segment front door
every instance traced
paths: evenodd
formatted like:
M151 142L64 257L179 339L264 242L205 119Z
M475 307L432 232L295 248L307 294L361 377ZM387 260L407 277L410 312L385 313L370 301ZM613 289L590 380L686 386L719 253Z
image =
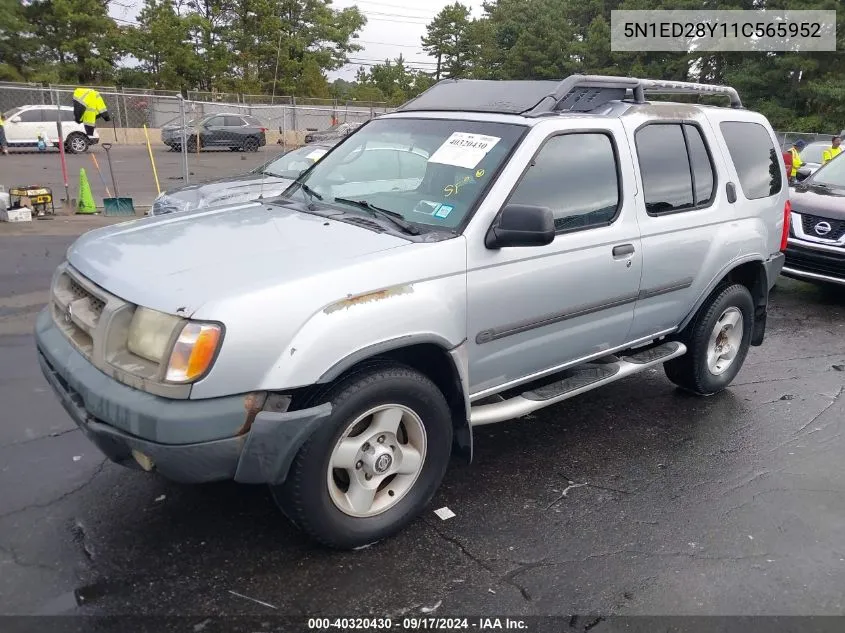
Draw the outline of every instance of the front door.
M635 191L632 162L628 156L624 132L620 121L607 121L597 128L594 123L569 120L539 125L524 142L536 144L536 154L510 195L508 203L543 206L553 209L557 234L554 242L545 246L488 250L477 236L468 236L468 328L471 392L475 399L550 372L566 364L627 343L640 283L642 260L634 197Z
M203 146L217 146L226 144L225 139L226 133L225 120L225 116L215 116L210 119L204 124L201 137Z
M5 125L5 130L8 142L12 143L27 144L37 144L38 131L44 127L44 123L42 117L42 109L34 109L25 110L10 118ZM11 119L19 119L17 122Z

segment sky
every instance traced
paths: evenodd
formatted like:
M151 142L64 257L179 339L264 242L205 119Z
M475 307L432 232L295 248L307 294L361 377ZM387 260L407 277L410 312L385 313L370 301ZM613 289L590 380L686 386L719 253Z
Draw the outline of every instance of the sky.
M333 7L339 9L357 5L369 22L360 32L358 42L363 46L362 50L349 56L355 63L328 74L329 81L339 78L350 80L354 79L359 66L366 66L403 55L409 67L424 70L434 70L435 61L422 50L420 41L425 32L425 27L438 12L455 0L334 0ZM115 19L134 21L141 4L140 0L121 0L120 6L113 4L110 12ZM482 13L482 0L461 0L462 4L471 8L473 17L480 17Z

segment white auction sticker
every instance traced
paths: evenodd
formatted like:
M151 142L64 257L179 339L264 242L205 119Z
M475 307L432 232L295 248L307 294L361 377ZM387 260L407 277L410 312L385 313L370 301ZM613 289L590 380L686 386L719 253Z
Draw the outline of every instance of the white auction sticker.
M305 157L315 162L320 158L327 153L327 151L318 149L311 152Z
M455 166L473 170L486 155L501 139L498 137L469 133L456 132L451 135L435 152L430 158L428 162Z

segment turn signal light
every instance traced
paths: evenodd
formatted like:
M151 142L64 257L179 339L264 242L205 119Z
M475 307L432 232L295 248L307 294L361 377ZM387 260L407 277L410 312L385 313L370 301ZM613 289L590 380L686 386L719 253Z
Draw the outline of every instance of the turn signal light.
M222 336L222 327L216 324L196 323L188 323L183 328L175 344L169 360L166 376L167 382L186 383L195 381L207 372L214 360L219 347Z

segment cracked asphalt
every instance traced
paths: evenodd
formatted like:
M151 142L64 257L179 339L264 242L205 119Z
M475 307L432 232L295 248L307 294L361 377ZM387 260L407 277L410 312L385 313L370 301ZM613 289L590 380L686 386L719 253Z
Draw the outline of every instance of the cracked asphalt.
M436 615L610 615L840 615L845 609L845 395L845 295L782 278L774 292L765 346L753 349L732 388L703 400L675 390L659 370L643 374L520 420L475 430L475 463L454 461L431 508L398 537L360 551L340 553L314 547L281 516L265 488L226 484L183 486L108 463L73 425L39 374L31 332L35 314L46 299L50 277L72 236L25 234L0 239L0 614L375 615L419 614L436 606ZM431 510L447 505L457 516L442 522Z

